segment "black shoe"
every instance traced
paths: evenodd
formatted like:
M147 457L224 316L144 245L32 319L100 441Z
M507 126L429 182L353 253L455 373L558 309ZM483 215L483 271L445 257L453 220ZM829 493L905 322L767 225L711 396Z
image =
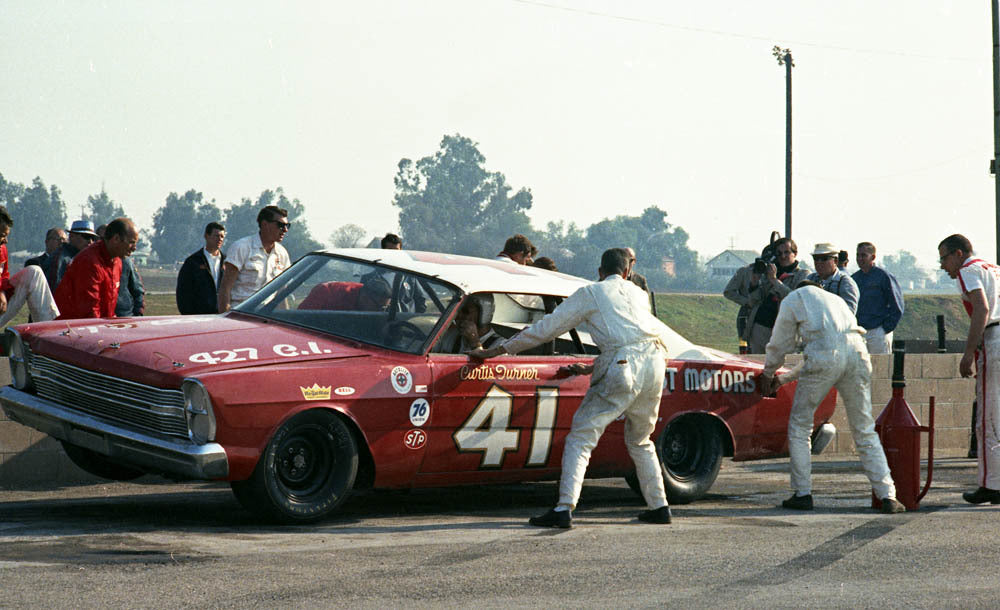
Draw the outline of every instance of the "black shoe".
M672 515L669 506L664 506L659 508L645 511L639 514L637 518L641 521L653 524L670 524Z
M881 500L880 512L886 514L893 514L905 512L906 510L905 506L895 498L888 497Z
M571 511L557 511L551 509L543 514L529 519L529 524L534 526L545 527L555 527L564 529L568 529L572 527L572 516Z
M975 492L965 492L962 494L964 501L974 504L981 504L989 501L992 504L1000 504L1000 491L996 490L992 490L984 487L979 487Z
M813 510L813 500L811 494L810 495L800 496L794 495L788 499L784 500L782 503L782 507L787 509L807 511L808 510Z

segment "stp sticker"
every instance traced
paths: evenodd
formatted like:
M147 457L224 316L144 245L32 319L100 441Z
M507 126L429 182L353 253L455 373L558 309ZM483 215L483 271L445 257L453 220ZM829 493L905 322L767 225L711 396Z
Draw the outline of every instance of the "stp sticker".
M347 396L352 395L356 391L353 387L346 386L342 386L334 389L334 394L341 396Z
M428 421L430 412L429 402L425 399L421 398L414 401L411 405L409 411L409 417L412 425L419 427Z
M407 448L416 450L422 448L426 442L426 434L421 429L413 429L405 433L404 438L404 444Z
M391 372L391 383L393 388L397 393L404 394L409 393L413 384L413 379L411 374L408 369L402 366L395 366Z

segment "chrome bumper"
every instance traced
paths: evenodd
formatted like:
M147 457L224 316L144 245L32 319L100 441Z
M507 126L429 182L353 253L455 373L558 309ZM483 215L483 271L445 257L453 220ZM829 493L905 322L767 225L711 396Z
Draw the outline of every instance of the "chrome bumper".
M52 401L7 386L0 388L0 405L11 420L41 431L57 439L103 454L123 463L154 473L173 477L195 479L221 479L228 476L228 462L224 448L216 443L201 445L156 437L124 428L66 408Z
M812 438L812 448L811 453L818 456L825 449L836 434L836 429L834 425L829 423L824 423L814 431Z

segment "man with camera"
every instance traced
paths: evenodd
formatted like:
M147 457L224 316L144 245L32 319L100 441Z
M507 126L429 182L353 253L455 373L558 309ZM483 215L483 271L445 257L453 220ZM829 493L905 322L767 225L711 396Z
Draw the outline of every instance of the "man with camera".
M725 297L741 305L741 317L745 318L742 323L738 320L739 337L747 342L749 354L763 354L770 338L781 300L809 275L810 271L797 261L797 246L791 238L786 237L775 240L761 252L761 256L751 264L737 271L727 285L723 293Z
M839 268L838 263L839 250L829 243L817 243L812 254L816 272L805 278L816 283L825 290L842 298L852 313L856 315L859 301L859 289L852 277Z

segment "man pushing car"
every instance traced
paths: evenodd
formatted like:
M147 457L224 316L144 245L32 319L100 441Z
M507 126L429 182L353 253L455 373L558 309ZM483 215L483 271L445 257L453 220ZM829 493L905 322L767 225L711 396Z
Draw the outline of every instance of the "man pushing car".
M671 331L650 312L648 294L626 279L630 257L624 249L614 248L603 253L599 270L600 281L580 288L566 299L551 313L497 346L468 352L471 357L485 359L506 353L515 354L549 341L585 323L601 354L590 365L574 364L560 370L572 374L592 374L591 384L572 421L571 429L565 441L557 507L528 521L535 526L569 528L591 454L606 427L620 416L625 416L625 444L636 468L638 480L649 509L639 514L638 519L649 523L668 524L671 520L660 464L651 435L656 425L665 376L666 356L665 340Z
M770 395L782 384L798 378L788 426L788 442L790 461L790 479L793 495L781 503L783 508L795 510L812 510L810 443L815 411L832 387L836 387L842 398L859 458L883 513L897 513L906 510L896 497L895 488L881 443L875 431L871 409L870 388L872 367L863 336L865 331L857 324L855 316L841 297L826 291L814 282L806 280L782 300L766 352L761 389L762 395ZM805 344L802 363L786 375L775 377L787 354L794 352L800 341Z

